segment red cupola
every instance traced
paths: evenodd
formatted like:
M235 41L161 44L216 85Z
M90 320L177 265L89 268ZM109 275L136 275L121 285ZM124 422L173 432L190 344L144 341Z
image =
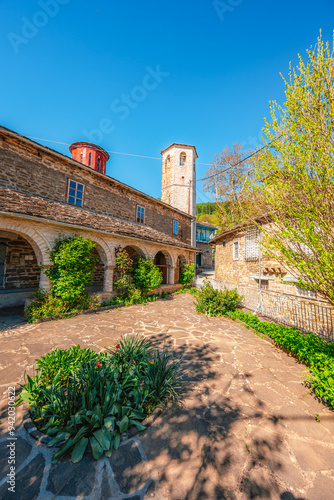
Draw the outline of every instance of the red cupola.
M72 143L69 147L73 159L101 173L106 174L106 163L109 158L109 154L103 149L99 146L88 142L79 142L81 141Z

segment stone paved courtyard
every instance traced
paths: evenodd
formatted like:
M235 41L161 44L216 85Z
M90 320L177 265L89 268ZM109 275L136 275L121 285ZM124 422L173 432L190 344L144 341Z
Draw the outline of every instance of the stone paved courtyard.
M0 465L0 498L38 499L67 498L104 499L108 498L157 499L281 499L334 500L334 414L315 400L303 383L305 367L270 343L228 319L206 317L195 313L192 296L185 294L144 306L140 305L36 325L20 324L1 331L0 379L2 399ZM8 493L6 482L8 450L6 421L7 387L23 382L24 371L30 372L35 358L56 347L67 347L74 343L99 349L116 343L124 333L141 333L153 340L159 348L167 347L183 357L183 369L188 383L182 404L171 406L147 430L123 444L111 459L102 459L95 463L88 454L80 464L73 465L67 460L51 466L52 451L28 435L22 424L22 407L17 407L16 476L16 495ZM320 422L315 421L318 413Z

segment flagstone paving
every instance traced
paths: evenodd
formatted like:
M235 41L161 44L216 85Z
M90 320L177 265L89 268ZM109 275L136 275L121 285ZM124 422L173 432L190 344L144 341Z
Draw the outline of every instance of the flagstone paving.
M0 331L0 384L2 399L0 465L0 499L10 498L47 500L52 498L119 499L235 499L334 500L334 415L313 397L303 383L303 377L307 372L304 366L266 340L255 335L237 323L225 318L209 318L195 313L192 296L185 294L157 302L35 325L23 324ZM51 465L53 451L27 434L22 424L22 407L17 407L16 434L16 494L8 493L6 481L9 454L6 413L7 388L22 383L25 369L29 374L35 358L56 347L66 347L74 343L99 349L116 343L124 333L141 333L148 337L160 348L167 347L183 358L182 364L187 384L182 403L168 407L146 431L123 443L111 458L94 461L88 453L79 464L74 465L67 459L55 465Z

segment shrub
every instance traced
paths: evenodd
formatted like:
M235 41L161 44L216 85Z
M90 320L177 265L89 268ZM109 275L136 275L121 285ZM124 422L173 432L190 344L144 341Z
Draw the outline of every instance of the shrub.
M193 264L185 264L185 265L180 275L180 281L186 288L190 288L192 284L195 277L195 264L191 263Z
M131 274L135 288L139 289L144 297L145 296L154 289L160 286L163 279L162 274L157 266L154 264L152 259L138 258L140 259L134 259L132 267Z
M52 293L48 293L41 289L34 293L35 299L25 310L25 314L28 318L28 322L34 322L40 318L61 315L66 315L69 311L69 307L59 298L53 296Z
M239 296L236 289L232 290L223 289L223 291L219 291L213 288L212 284L206 280L203 287L198 290L195 303L197 312L206 314L208 316L221 316L227 313L226 312L235 310L242 300L242 296Z
M147 294L162 283L162 275L157 266L155 266L152 260L141 257L130 258L127 252L125 250L118 252L116 259L117 268L121 277L115 282L115 286L120 292L120 297L123 303L128 304L147 303Z
M58 349L43 356L35 364L36 374L28 379L19 397L18 402L27 401L30 407L31 416L40 430L53 437L48 446L59 445L59 450L54 454L53 463L70 453L73 462L80 461L87 447L91 448L94 458L99 459L103 453L109 457L114 449L118 448L123 433L133 426L140 430L146 429L141 422L156 407L167 402L168 398L177 399L181 389L180 360L175 361L167 351L159 353L148 340L138 336L126 336L115 346L102 353L98 354L90 349L72 346L68 349Z
M53 264L49 269L45 271L51 282L53 296L60 298L66 304L70 307L76 307L87 295L84 288L93 281L93 271L97 262L97 256L92 252L96 245L89 239L78 235L63 239L59 238L56 242L53 249L49 255Z
M59 349L57 348L50 352L44 355L35 362L35 370L39 373L40 379L40 383L47 385L57 382L58 385L65 386L71 376L77 368L79 366L88 361L97 359L98 355L95 351L89 348L82 348L78 345L73 345L66 349Z
M41 289L36 292L34 301L25 311L29 322L35 322L38 318L61 315L66 317L71 311L84 309L97 306L97 301L93 298L89 296L85 290L86 286L92 282L94 269L96 264L97 258L93 253L95 245L92 241L77 235L63 239L59 238L56 242L53 249L50 253L50 257L53 264L45 273L50 278L51 284L51 291L48 293Z

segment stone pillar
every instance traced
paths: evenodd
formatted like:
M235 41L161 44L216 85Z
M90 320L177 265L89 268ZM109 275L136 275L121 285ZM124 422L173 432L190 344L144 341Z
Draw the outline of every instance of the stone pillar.
M174 284L175 268L176 267L170 266L168 269L168 283L169 285L173 285Z
M49 278L46 276L45 271L45 270L50 268L50 266L44 266L41 270L40 276L39 287L43 289L48 292L51 288L51 284Z
M106 292L112 292L113 290L113 279L114 271L116 266L111 266L105 265L104 270L104 278L103 291Z

